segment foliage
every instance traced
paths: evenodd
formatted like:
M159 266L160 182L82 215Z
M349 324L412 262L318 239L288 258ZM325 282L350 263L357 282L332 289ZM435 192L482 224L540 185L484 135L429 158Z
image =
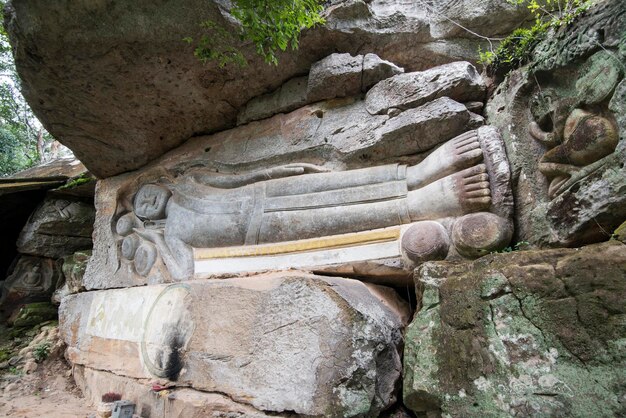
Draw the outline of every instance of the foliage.
M587 10L592 4L594 0L506 0L511 3L519 5L525 4L535 18L535 24L529 28L519 28L503 40L495 50L483 51L479 49L479 62L489 67L493 70L500 69L509 70L521 66L529 61L533 50L538 43L545 38L550 29L554 29L573 22L575 18Z
M50 344L49 342L44 342L44 343L37 345L33 350L33 356L35 360L35 361L39 363L43 361L47 358L49 354Z
M5 176L27 168L44 160L46 149L54 140L43 128L20 93L20 80L15 67L8 36L4 27L0 26L0 176ZM3 12L6 0L0 0L0 19L4 20Z
M493 252L491 253L509 253L515 251L522 251L530 248L530 243L526 241L521 241L514 244L511 248L511 246L506 247L501 250Z
M1 348L0 349L0 363L1 363L8 360L12 357L12 353L11 350L5 347Z
M209 33L202 36L197 43L194 53L203 63L213 59L222 67L231 62L242 66L247 63L240 50L236 46L238 41L251 41L254 45L257 53L262 56L267 63L277 65L278 61L276 54L280 51L284 51L289 47L294 50L298 48L300 31L325 22L320 13L324 10L321 0L233 0L230 12L232 16L240 22L241 26L236 34L230 32L220 25L211 21L203 22L202 27ZM183 39L189 43L194 43L193 37Z
M96 179L90 176L92 175L85 173L84 173L79 176L72 179L65 184L59 187L57 190L65 190L74 188L90 182L95 180Z
M25 373L24 372L16 367L17 366L13 366L8 369L9 373L14 375L21 376Z

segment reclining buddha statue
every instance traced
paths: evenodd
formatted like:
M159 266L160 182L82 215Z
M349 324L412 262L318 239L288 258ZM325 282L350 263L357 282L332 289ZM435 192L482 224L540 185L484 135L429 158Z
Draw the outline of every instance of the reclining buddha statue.
M445 143L416 165L392 164L331 173L321 167L310 164L292 164L240 174L215 173L205 168L190 169L174 181L162 180L141 185L132 198L132 211L124 214L117 220L116 231L123 239L120 253L128 260L135 260L136 272L145 276L150 270L158 254L175 280L190 278L194 275L193 249L245 246L300 240L373 230L420 221L452 217L488 210L491 204L490 183L477 131L470 131ZM146 247L145 242L154 244Z

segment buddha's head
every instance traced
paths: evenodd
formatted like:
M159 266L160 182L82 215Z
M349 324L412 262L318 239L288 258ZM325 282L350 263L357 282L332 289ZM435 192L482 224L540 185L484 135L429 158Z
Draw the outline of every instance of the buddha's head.
M172 193L166 187L155 184L146 184L141 187L135 195L133 203L135 215L139 218L145 220L154 220L152 221L163 219L166 217L166 210L167 204Z

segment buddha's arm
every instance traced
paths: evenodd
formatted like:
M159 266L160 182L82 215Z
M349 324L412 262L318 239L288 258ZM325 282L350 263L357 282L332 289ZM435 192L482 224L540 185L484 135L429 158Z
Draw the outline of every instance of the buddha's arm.
M208 172L204 169L189 173L197 182L218 188L227 189L235 188L262 181L309 173L315 173L329 171L322 167L311 164L301 163L296 164L292 164L244 173L234 174L227 174L212 172Z

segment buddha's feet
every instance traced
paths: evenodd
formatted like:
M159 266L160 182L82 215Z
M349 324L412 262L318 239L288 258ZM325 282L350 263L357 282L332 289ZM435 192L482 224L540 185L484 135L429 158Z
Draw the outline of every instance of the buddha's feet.
M486 209L491 205L491 194L488 174L486 166L483 163L449 176L454 180L458 200L463 209L463 213L470 213Z
M452 216L458 216L479 211L487 210L491 204L491 195L489 178L485 164L480 164L449 175L431 183L424 187L409 192L408 197L409 213L412 221L435 219Z
M437 149L419 164L408 168L407 173L407 181L409 189L413 190L424 186L449 175L479 163L483 160L483 155L477 131L473 130L460 135L447 142Z

